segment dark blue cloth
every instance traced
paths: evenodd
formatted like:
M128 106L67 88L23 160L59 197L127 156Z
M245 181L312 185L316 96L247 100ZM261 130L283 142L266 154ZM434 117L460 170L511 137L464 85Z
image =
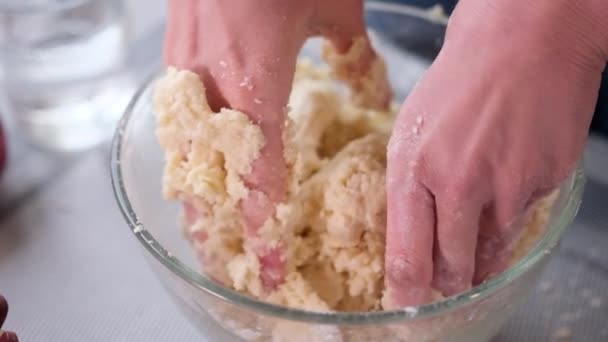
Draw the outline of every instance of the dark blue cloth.
M608 67L603 74L602 84L601 86L597 105L593 120L591 129L608 137ZM440 3L443 6L447 13L451 13L456 5L457 0L389 0L387 1L392 2L427 8Z
M608 137L608 67L604 72L597 105L592 125L592 129L597 131Z

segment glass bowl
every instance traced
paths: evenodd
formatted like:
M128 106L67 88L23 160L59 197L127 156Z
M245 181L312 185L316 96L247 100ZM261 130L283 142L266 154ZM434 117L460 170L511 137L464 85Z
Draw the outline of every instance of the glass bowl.
M113 144L111 165L112 181L117 201L127 223L143 247L149 263L168 292L186 315L209 341L373 341L383 339L389 341L486 341L496 334L517 305L524 301L558 243L562 234L573 219L579 206L584 185L584 176L580 166L564 183L551 213L546 231L529 253L504 273L467 292L431 304L391 311L356 313L317 313L277 306L256 300L224 287L197 271L200 267L189 244L181 234L178 225L179 205L163 199L161 189L163 154L155 136L155 121L152 105L152 97L156 75L136 94L120 123ZM390 77L398 101L403 100L437 54L441 46L447 20L435 11L424 11L404 6L372 1L366 5L366 17L375 47L386 59ZM313 39L303 48L302 55L318 59L317 44Z

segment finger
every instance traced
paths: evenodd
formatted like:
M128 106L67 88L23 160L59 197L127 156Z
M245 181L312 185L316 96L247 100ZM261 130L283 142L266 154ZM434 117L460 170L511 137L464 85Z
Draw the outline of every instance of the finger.
M201 229L201 223L196 223L201 219L209 218L209 209L206 203L195 196L191 197L180 195L179 197L182 204L182 220L187 230L186 231L190 240L198 244L203 244L208 237L206 231Z
M281 76L276 79L267 80L267 75L260 74L258 70L236 72L243 75L238 84L229 85L230 80L226 81L222 80L218 81L220 87L223 91L223 95L232 108L239 110L249 116L252 121L260 126L265 140L259 156L252 164L252 171L243 177L248 188L252 190L241 206L246 219L249 230L257 230L274 211L274 205L284 199L286 183L287 171L283 155L283 144L282 135L284 119L284 109L287 105L290 86L295 68L296 53L281 58L290 60L285 66L277 67L268 65L262 69L273 70L271 74L292 75L289 77ZM264 60L275 60L274 55L262 58Z
M351 100L355 105L381 111L388 109L393 94L387 76L385 63L379 56L374 53L370 42L367 37L358 37L352 40L351 46L347 53L343 54L338 53L332 48L326 45L323 52L323 57L330 66L334 77L344 82L351 89Z
M253 163L251 173L244 176L244 180L249 188L253 190L247 200L247 213L266 212L268 202L275 204L283 200L286 183L286 168L283 156L283 143L282 136L285 112L293 80L297 55L305 39L304 30L295 30L294 35L289 37L274 30L272 25L261 25L255 30L248 29L242 32L242 38L237 45L220 56L214 54L208 57L209 77L213 78L223 98L229 107L244 113L261 128L265 139L260 155ZM259 227L260 220L255 217L250 217L254 226ZM258 37L263 36L267 38L262 40Z
M251 190L248 198L241 202L241 209L246 220L245 232L248 239L255 241L258 237L257 231L263 225L267 218L273 215L275 208L275 204L269 200L264 193L257 190ZM284 249L282 246L271 247L264 243L260 244L255 243L257 249L256 251L260 264L261 271L260 276L265 289L272 290L282 283L285 276L285 265L284 258L281 256Z
M527 202L525 206L526 210L526 214L529 211L527 210L531 208L535 205L542 199L547 197L556 191L557 187L549 187L547 188L543 188L539 189L532 193L532 194Z
M184 201L183 204L183 209L185 222L188 226L192 226L197 220L199 216L199 215L196 209L193 204L188 201Z
M242 177L250 192L240 205L245 222L246 236L250 239L257 240L259 230L275 212L276 204L284 200L286 187L287 169L284 158L282 136L285 110L292 84L297 55L304 41L304 36L297 35L282 44L285 49L278 49L274 45L261 42L254 46L242 47L248 54L246 59L226 57L226 68L234 67L234 73L223 78L215 79L230 107L246 114L252 121L260 126L265 140L259 156L252 164L252 172ZM261 267L260 277L266 289L273 289L284 281L285 265L281 256L284 250L280 247L270 247L262 243L254 243ZM274 34L267 37L274 44L287 37ZM215 71L216 75L221 71Z
M196 33L191 31L197 28L196 21L198 18L190 13L196 13L197 0L192 0L172 1L168 1L167 16L167 27L164 38L163 57L165 64L174 66L189 70L194 60L196 42L192 38Z
M355 37L367 37L367 33L364 16L364 5L362 0L339 0L337 1L322 1L320 7L315 14L311 23L313 32L324 36L330 40L337 52L342 54L347 53ZM344 11L348 11L349 15L344 15Z
M523 224L527 216L523 212L511 215L511 219L507 221L502 221L498 218L496 205L492 205L483 211L480 221L480 231L476 255L476 266L474 280L474 284L477 285L494 276L504 271L509 265L512 259L514 249L517 243L520 239L524 228Z
M334 75L346 83L352 89L352 100L355 104L374 109L383 110L388 108L393 93L387 78L386 70L383 60L375 53L367 32L365 23L363 2L358 0L337 1L325 2L318 18L314 21L318 27L312 30L317 30L332 43L325 46L323 52L323 57L332 68ZM348 8L350 15L343 15L344 9Z
M210 71L208 47L204 43L210 39L201 40L201 37L204 33L200 23L202 19L198 14L201 10L201 5L198 0L184 0L182 1L168 1L167 27L165 35L163 53L164 63L168 66L172 66L182 70L188 70L197 73L205 85L206 93L206 97L210 107L215 111L219 111L220 108L227 107L227 102L222 96L221 92ZM219 25L215 23L208 22L205 27L211 27L208 25Z
M5 320L7 316L8 310L8 304L5 298L4 297L0 295L0 327L1 327Z
M387 174L387 195L388 202L385 271L386 275L385 279L387 291L385 307L400 307L425 303L431 299L431 285L433 270L432 257L435 223L434 200L431 194L421 183L417 182L403 162L407 158L406 151L398 146L393 142L389 148Z
M285 275L285 264L284 259L281 254L284 248L278 247L271 248L265 247L258 253L262 271L260 275L263 284L266 289L275 289L283 282Z
M210 256L205 250L204 245L209 237L207 230L203 228L207 223L198 221L208 217L209 213L206 208L206 205L200 205L205 202L199 200L194 197L190 197L180 194L179 198L182 204L182 218L184 226L184 233L186 237L191 243L196 253L196 257L199 262L205 269L210 277L217 281L212 270L217 263L212 253Z
M479 228L479 219L482 207L474 204L465 205L469 201L446 202L439 198L436 202L437 208L437 234L434 255L434 264L433 287L446 296L453 295L465 291L471 287L475 269L475 253Z
M274 212L275 208L275 204L264 192L253 189L251 189L247 198L241 202L241 211L247 220L245 229L246 236L252 238L257 237L257 231Z

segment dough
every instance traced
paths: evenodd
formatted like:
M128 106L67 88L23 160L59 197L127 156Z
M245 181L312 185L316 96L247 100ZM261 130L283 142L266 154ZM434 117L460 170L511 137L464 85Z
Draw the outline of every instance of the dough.
M383 61L378 58L369 75L357 75L359 79L349 82L344 62L361 51L360 41L344 56L337 56L330 50L325 51L324 56L331 68L315 66L305 61L299 61L294 80L284 138L286 160L289 168L287 200L277 206L275 217L268 220L260 230L260 239L270 246L283 246L287 271L285 282L272 292L266 293L260 280L260 265L252 244L243 237L243 222L237 203L248 194L240 176L249 172L252 161L256 159L264 143L264 138L259 128L241 112L225 109L213 114L207 103L204 86L194 73L169 68L165 76L158 82L155 99L158 126L157 135L166 155L164 178L164 195L169 199L187 202L198 215L185 215L184 228L203 264L203 271L224 284L249 295L289 307L320 311L365 311L382 309L384 255L386 219L385 175L386 165L386 146L395 109L381 111L386 98L374 91L386 76ZM543 230L534 228L519 249L527 251ZM355 91L350 94L337 80L347 81ZM536 214L530 222L535 227L545 226ZM543 208L540 215L549 209Z

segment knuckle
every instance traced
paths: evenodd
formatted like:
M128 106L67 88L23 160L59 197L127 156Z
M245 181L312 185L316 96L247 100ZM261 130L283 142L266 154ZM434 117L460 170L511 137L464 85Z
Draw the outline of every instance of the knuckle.
M521 219L524 213L527 202L529 199L529 191L523 190L523 188L514 188L516 187L510 189L506 188L502 190L498 190L497 196L491 209L491 224L496 227L497 232L503 235L518 229L521 223Z
M570 176L573 171L573 167L569 167L571 166L569 165L561 167L557 168L556 168L549 180L549 185L548 183L546 187L550 187L554 188L558 186L562 183Z
M520 218L523 212L525 205L525 200L521 199L516 199L506 200L498 203L495 209L495 223L497 227L499 232L503 233L503 234L516 228L516 225Z
M496 233L489 235L482 236L477 248L476 257L479 261L485 262L500 259L510 255L519 235L514 233L512 230L508 232L500 233Z
M447 258L443 256L436 256L435 261L435 267L436 273L442 276L442 278L449 278L454 280L459 283L464 281L472 276L474 272L474 263L466 257L456 254L463 254L455 252L453 258Z
M424 141L421 137L421 128L423 116L415 113L420 113L403 107L393 127L393 129L388 146L388 154L389 158L400 158L404 155L415 155L426 149L422 146Z
M496 256L497 251L503 249L504 245L503 239L502 239L497 235L487 236L483 237L483 241L481 241L477 248L477 258L482 261L488 261L492 259Z
M387 146L387 160L389 175L391 170L400 171L399 173L404 175L407 177L422 181L427 178L427 161L422 151L424 149L418 146L413 146L411 141L405 141L396 137L394 132ZM403 169L407 170L404 174Z
M564 152L559 155L544 159L544 168L540 170L536 173L536 183L539 187L546 188L554 188L558 186L568 178L572 174L576 167L580 157L578 149L576 152ZM571 153L571 157L567 155Z
M430 283L432 275L426 267L424 267L422 262L409 260L407 257L401 256L394 256L387 259L386 271L388 279L392 284L400 286L418 285L422 285Z
M474 274L474 266L461 263L452 263L445 261L439 261L435 263L435 268L433 280L434 286L442 291L444 294L449 295L457 293L465 290L471 285Z
M418 154L417 156L410 161L410 166L412 174L416 179L423 180L426 178L427 174L426 160L423 154Z
M553 193L557 187L550 187L546 188L540 188L536 190L531 194L526 203L525 210L529 210L532 207L540 200L548 196Z
M450 204L458 205L478 199L476 197L487 191L489 181L487 177L480 173L480 169L476 164L467 162L459 165L458 161L454 159L446 160L442 158L441 164L435 163L436 172L433 178L433 182L436 192L443 195L442 197Z
M387 146L387 156L389 163L394 160L398 161L410 155L414 154L414 147L415 143L401 125L396 125L392 133Z
M456 205L460 204L464 202L471 201L476 193L480 187L475 180L474 177L466 176L460 177L455 177L451 179L448 177L444 177L444 179L449 179L448 183L445 184L441 187L445 197L448 202Z

